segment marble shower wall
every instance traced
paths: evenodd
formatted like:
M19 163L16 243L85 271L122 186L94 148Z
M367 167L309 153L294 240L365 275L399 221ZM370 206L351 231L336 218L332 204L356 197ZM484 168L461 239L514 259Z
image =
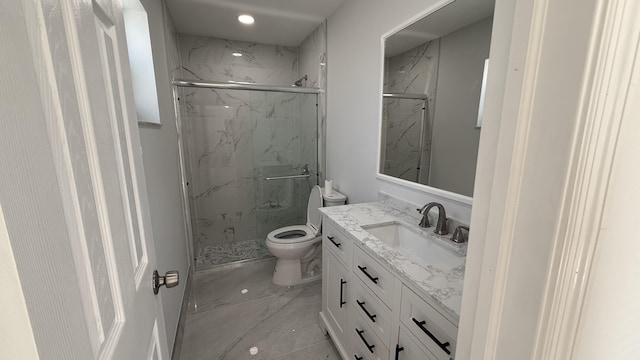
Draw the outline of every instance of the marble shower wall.
M423 118L423 110L424 104L423 100L390 98L384 99L382 123L383 129L383 142L385 146L385 151L381 157L381 165L385 174L411 181L428 182L428 171L421 171L419 180L417 166L420 152L422 152L420 167L425 170L429 168L432 126L434 117L436 86L438 70L439 50L439 38L397 55L385 59L385 92L423 94L427 94L426 122L423 130L424 142L420 149L421 122Z
M327 58L327 29L326 20L318 27L302 42L298 48L299 71L298 72L299 78L305 75L308 75L307 87L316 87L324 90L318 95L317 108L317 129L316 134L306 134L307 138L312 138L319 139L317 155L318 161L318 172L320 184L324 182L326 170L325 147L326 149L326 84ZM312 114L311 108L304 111L304 114ZM310 108L313 104L304 104ZM304 121L310 121L305 118Z
M318 141L318 96L314 94L299 94L255 91L184 88L181 92L180 104L187 147L186 152L189 171L192 213L198 267L248 259L269 256L264 243L267 233L280 227L304 222L309 191L316 181ZM276 85L290 85L301 76L298 72L298 49L211 38L180 35L182 70L181 78L218 81L237 81ZM325 32L316 30L306 41L301 61L307 69L312 69L314 60L317 68L314 73L309 70L309 87L324 78L320 63L326 52L314 53L313 42ZM307 180L292 179L265 181L265 177L298 174L307 163L313 175ZM232 56L235 51L244 56Z
M231 81L277 85L292 85L298 78L298 58L297 49L293 47L276 46L206 37L185 35L180 35L180 41L182 68L182 78L186 79L216 81ZM243 55L234 57L233 53L238 53Z

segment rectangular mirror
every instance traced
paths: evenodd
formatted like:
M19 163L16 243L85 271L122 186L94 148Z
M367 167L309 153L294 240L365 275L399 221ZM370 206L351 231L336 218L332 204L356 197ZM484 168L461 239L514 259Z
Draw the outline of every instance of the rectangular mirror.
M438 193L468 200L472 197L482 114L481 95L485 76L485 62L488 63L494 5L494 0L479 0L473 1L457 0L385 38L379 173L392 178L424 185Z

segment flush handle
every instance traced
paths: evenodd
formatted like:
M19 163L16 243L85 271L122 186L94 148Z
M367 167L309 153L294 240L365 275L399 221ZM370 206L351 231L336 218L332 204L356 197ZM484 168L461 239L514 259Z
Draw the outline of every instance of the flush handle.
M179 275L178 271L174 270L166 272L165 276L160 276L157 270L154 270L153 275L153 292L157 295L161 286L165 286L168 288L176 287L179 283Z

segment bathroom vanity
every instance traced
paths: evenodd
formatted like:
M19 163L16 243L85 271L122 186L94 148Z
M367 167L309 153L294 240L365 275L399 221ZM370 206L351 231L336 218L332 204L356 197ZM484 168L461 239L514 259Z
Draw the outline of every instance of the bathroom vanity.
M320 209L323 213L323 297L319 323L330 335L344 359L403 359L449 360L454 358L463 284L466 244L457 244L450 241L450 235L440 236L432 233L433 228L419 228L416 217L380 202L375 202Z

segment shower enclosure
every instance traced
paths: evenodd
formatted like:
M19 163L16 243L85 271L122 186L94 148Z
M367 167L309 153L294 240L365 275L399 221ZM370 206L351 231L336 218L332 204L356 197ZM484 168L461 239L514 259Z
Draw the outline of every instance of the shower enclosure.
M317 89L293 87L275 87L254 85L202 83L176 81L183 146L183 157L188 191L196 268L200 268L245 260L262 258L270 256L265 244L266 234L279 227L304 223L310 189L318 183L318 136Z

